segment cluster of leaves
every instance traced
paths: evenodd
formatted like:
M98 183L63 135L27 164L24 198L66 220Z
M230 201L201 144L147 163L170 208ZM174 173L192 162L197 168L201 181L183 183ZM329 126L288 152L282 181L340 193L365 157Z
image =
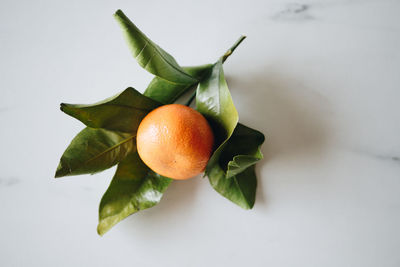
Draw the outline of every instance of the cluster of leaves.
M61 104L61 111L79 120L87 126L75 137L62 155L55 177L84 174L91 174L102 171L118 164L116 172L100 203L98 232L101 236L121 220L134 213L157 204L172 180L155 173L142 162L136 150L135 135L141 120L152 110L162 105L173 103L183 94L191 90L196 98L196 109L206 117L214 131L217 146L206 167L205 174L216 191L244 209L250 209L254 206L257 181L254 169L255 163L262 158L260 147L264 140L264 134L238 123L238 115L225 80L222 64L245 37L242 37L214 64L191 67L180 67L173 57L153 42L136 27L125 15L122 11L118 10L114 16L121 26L134 57L140 65L155 76L143 94L132 88L128 88L116 96L91 105Z

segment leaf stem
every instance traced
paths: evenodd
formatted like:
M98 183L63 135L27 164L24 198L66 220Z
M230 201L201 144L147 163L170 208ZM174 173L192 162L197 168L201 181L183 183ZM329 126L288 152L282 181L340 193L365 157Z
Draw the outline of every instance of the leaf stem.
M233 52L246 37L247 36L242 35L234 44L231 48L227 50L223 56L221 58L223 64L225 61Z
M222 57L221 58L223 64L226 60L234 51L246 37L247 36L241 35L238 40L234 43L232 47L228 49ZM194 99L195 99L197 90L194 90L194 91L185 105L187 106L191 106L190 105Z

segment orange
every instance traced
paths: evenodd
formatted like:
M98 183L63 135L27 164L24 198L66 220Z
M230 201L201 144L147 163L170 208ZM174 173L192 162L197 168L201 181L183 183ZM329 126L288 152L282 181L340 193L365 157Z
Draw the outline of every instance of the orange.
M206 119L197 111L189 107L178 104L168 104L160 107L152 111L143 119L138 128L137 135L137 148L139 156L148 167L159 174L170 178L182 180L190 178L203 172L212 153L214 140L214 136L211 128Z

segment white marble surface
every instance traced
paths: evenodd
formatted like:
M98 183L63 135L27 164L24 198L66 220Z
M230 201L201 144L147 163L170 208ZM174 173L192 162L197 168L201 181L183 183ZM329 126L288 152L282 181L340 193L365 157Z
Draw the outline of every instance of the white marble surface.
M400 1L371 0L281 1L135 1L25 1L1 0L0 5L0 138L1 142L0 201L0 266L313 266L390 267L400 266L400 38ZM266 159L258 165L259 184L256 205L252 211L243 211L215 193L206 180L198 178L173 183L158 206L130 217L101 238L96 233L98 203L112 176L114 169L92 176L78 176L56 180L52 178L59 158L69 142L83 125L58 111L59 102L91 103L114 94L130 86L143 90L151 77L133 61L111 14L120 7L155 41L172 54L184 65L214 62L242 33L249 36L225 64L229 85L242 122L263 131L268 139L262 149Z

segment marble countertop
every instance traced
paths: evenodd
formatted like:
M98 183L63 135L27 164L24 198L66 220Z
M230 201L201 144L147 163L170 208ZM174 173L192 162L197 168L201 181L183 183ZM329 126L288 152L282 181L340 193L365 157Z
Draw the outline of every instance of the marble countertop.
M3 0L0 4L0 119L1 159L0 184L0 266L283 266L328 267L332 266L391 267L400 266L400 26L400 2L395 0L235 1L108 1L21 1ZM115 94L130 86L142 91L151 78L131 57L112 15L119 7L158 44L173 55L182 66L213 62L242 34L249 36L225 63L225 72L241 122L262 131L267 138L262 150L266 158L257 166L258 184L256 206L250 211L242 210L214 192L206 179L197 178L173 183L158 206L131 216L100 238L96 232L98 204L111 179L114 169L91 176L76 176L55 180L53 175L61 154L73 136L82 128L81 124L59 111L59 102L92 103Z

